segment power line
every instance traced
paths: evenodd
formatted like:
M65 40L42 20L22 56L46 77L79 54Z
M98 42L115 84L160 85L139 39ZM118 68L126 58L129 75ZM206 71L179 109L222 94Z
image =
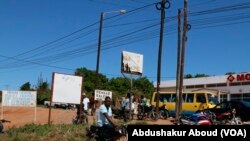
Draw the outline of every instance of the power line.
M154 38L159 37L155 34L153 34L154 30L143 32L150 28L145 27L135 31L130 31L128 32L115 37L113 37L103 42L104 46L104 50L110 49L116 47L133 43L140 41L145 41L145 40ZM248 13L238 13L240 14L226 15L209 18L204 18L196 20L190 20L190 24L191 22L195 30L196 29L203 29L209 27L217 27L219 26L235 24L235 23L227 23L229 22L237 20L244 20L249 18L249 17ZM59 62L56 60L60 60L64 59L69 58L74 55L74 58L78 53L78 56L96 51L95 47L94 49L95 44L90 44L90 45L83 47L85 48L79 49L71 50L63 52L62 53L50 56L45 56L42 58L33 59L32 61L44 62L45 60L49 62ZM200 16L204 14L208 14L209 13L203 11L210 11L212 15L213 14L217 12L222 12L225 7L225 6L220 8L219 10L217 7L215 11L207 10L200 11L196 12L193 12L194 16ZM244 4L240 4L228 6L227 7L225 12L232 8L235 10L240 10L249 8L245 2ZM168 26L170 27L166 27L167 31L165 35L173 34L175 30L174 26ZM58 44L59 47L65 45L64 43L70 42L75 39L73 39L62 42L61 44ZM17 63L12 65L8 63L8 65L15 67L16 67ZM248 21L239 21L237 23L245 23ZM172 20L175 20L176 16L172 16ZM222 24L225 23L226 21L226 24ZM237 7L237 9L234 8ZM154 25L157 26L157 24ZM150 27L151 28L155 26ZM78 38L82 36L77 37ZM22 66L22 64L19 65Z

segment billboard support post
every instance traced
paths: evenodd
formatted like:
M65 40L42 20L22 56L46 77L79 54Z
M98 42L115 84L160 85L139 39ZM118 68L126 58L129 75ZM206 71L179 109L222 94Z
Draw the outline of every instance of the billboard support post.
M124 73L130 74L130 88L129 93L130 91L129 102L129 119L131 119L132 100L134 100L130 97L132 96L133 80L133 74L136 75L142 75L143 61L143 55L135 53L124 51L123 50L121 57L121 72L125 78L127 78Z
M1 119L3 119L3 106L4 108L3 104L1 104L2 108L1 106Z

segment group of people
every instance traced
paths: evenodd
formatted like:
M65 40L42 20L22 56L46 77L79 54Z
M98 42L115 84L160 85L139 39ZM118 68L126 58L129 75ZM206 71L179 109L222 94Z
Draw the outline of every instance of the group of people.
M143 95L139 98L140 97L135 97L133 93L131 96L128 92L127 96L122 98L121 105L121 109L125 111L129 111L131 108L131 110L135 116L136 115L138 114L138 108L143 108L144 110L144 107L149 107L151 106L150 101L151 100L145 97L147 96ZM131 100L131 104L130 102Z
M116 126L113 121L112 116L112 111L111 104L112 106L112 101L110 97L106 97L102 104L100 102L102 101L96 101L94 98L94 93L91 94L93 95L89 98L87 97L85 93L83 93L82 97L83 109L84 111L89 113L90 111L91 115L93 115L97 117L97 124L98 126L103 128L108 131L115 132ZM131 109L133 112L133 114L137 114L138 110L139 107L143 107L146 106L150 107L150 99L147 99L144 95L139 98L134 96L134 94L132 94L128 93L126 97L121 101L121 108L127 110ZM130 102L131 103L131 107L130 104Z

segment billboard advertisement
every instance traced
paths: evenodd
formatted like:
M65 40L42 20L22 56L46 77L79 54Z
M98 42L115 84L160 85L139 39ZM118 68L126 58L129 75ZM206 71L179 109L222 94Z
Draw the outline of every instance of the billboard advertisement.
M135 53L124 51L122 53L121 71L123 73L136 74L140 75L142 74L143 64L143 55Z

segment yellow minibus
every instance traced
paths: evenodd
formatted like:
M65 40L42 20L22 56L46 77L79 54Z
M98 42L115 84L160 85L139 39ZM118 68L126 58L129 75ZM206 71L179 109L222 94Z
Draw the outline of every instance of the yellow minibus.
M183 92L182 99L182 113L185 114L191 114L197 111L197 110L201 110L209 108L213 108L215 105L219 103L217 94L210 92L205 91L203 92ZM169 111L169 115L171 116L175 116L176 95L176 92L159 92L159 107L165 104L166 107L165 108ZM151 105L156 106L156 101L157 97L156 92L154 92L151 99Z

